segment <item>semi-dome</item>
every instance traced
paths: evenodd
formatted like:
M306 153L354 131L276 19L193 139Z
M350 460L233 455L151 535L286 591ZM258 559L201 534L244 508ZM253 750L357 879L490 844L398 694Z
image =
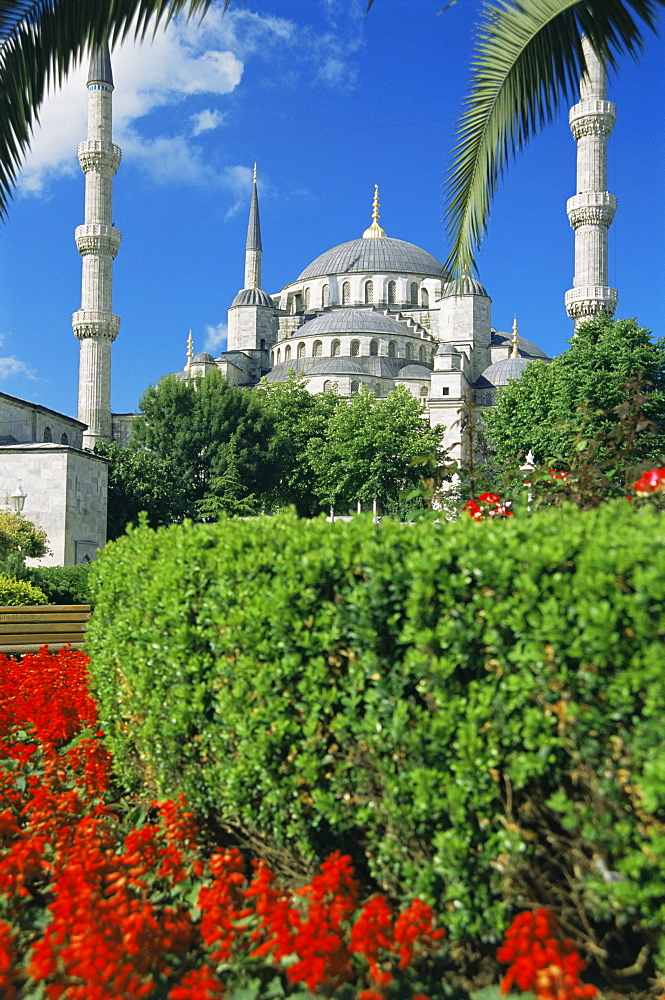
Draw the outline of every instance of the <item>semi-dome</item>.
M298 277L297 281L324 277L336 274L346 274L359 272L378 273L394 273L405 275L432 276L440 279L443 275L443 265L428 252L410 243L384 236L371 239L361 238L336 246L317 257Z
M347 375L356 374L365 375L367 373L363 367L355 361L347 357L334 357L327 360L310 368L307 374L312 376L317 375L342 374Z
M442 298L455 296L470 295L477 295L489 297L485 288L477 279L467 274L465 274L460 277L447 282L444 286L442 292Z
M255 306L265 306L270 308L274 308L274 304L270 296L264 290L257 288L242 289L234 299L231 307L252 305Z
M493 386L497 388L505 386L511 381L519 380L527 366L535 360L522 357L508 357L492 364L484 370L481 376L481 380L485 380Z
M192 364L201 363L214 363L214 359L212 355L206 352L201 352L196 355L192 360Z
M425 378L429 379L431 375L431 368L424 364L411 363L401 368L396 377L398 379L421 379Z
M410 331L396 320L390 316L370 308L343 308L327 311L308 321L295 332L291 337L316 336L339 334L373 334L395 336L402 336L409 335Z

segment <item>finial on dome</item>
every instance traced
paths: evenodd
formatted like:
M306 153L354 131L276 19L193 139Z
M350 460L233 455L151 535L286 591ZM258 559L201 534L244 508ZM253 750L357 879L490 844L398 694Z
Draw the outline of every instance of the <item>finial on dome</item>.
M512 347L510 355L510 358L519 358L518 349L518 328L517 321L515 316L512 328L512 335L511 339Z
M379 186L375 183L374 192L372 218L372 224L363 234L363 238L373 238L386 237L387 234L379 224L379 209L380 205L379 198Z
M256 184L257 182L257 165L256 160L253 165L253 183Z
M193 344L192 331L190 327L187 343L187 359L186 370L190 368L191 366L193 355Z

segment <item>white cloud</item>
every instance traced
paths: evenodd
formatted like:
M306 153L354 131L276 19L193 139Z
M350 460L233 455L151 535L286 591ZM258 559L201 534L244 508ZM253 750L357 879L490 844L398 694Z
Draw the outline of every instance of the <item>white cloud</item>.
M0 357L0 379L3 379L18 375L32 379L36 378L34 370L30 368L22 361L14 356L8 357Z
M189 118L192 123L192 134L195 136L217 129L225 120L225 115L217 109L205 109Z
M228 330L227 324L222 322L215 326L209 325L205 327L205 338L204 351L210 353L215 354L226 350L227 346Z

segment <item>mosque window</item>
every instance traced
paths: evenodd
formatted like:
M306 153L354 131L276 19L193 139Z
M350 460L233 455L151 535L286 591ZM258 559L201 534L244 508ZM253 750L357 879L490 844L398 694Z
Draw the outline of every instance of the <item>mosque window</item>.
M445 386L441 388L441 396L445 396L449 395L450 392L449 387Z
M405 356L407 360L411 360L412 358L412 352L411 345L407 342L405 349Z
M336 357L340 356L341 352L341 345L339 340L333 340L331 347L331 356Z
M378 382L374 384L373 389L374 393L377 398L381 396L381 386Z
M68 435L64 432L61 436L61 444L65 445L69 445Z
M412 282L410 286L410 303L413 305L418 305L418 282Z
M429 296L428 292L426 288L422 288L421 293L421 304L423 308L429 308Z
M350 388L351 394L357 394L359 390L359 383L356 379L351 382Z
M304 291L304 303L305 309L309 309L310 305L310 288L306 287Z
M281 348L277 348L276 357L276 362L278 365L281 361Z
M314 342L312 350L312 357L322 357L322 341L318 340Z
M360 347L360 342L357 340L353 340L351 343L351 356L355 357L359 355Z
M43 438L44 442L52 442L52 432L50 426L46 426L44 430Z
M284 360L287 361L291 359L291 346L286 344L285 349L284 356Z
M350 304L351 296L351 288L350 283L347 281L343 283L342 290L342 304L346 305Z
M369 304L374 302L374 288L373 281L369 280L365 284L365 303Z
M377 356L379 352L379 344L377 340L370 340L369 352L371 356Z
M395 281L391 280L388 284L388 304L395 304L396 300L397 285Z
M260 342L260 350L265 352L266 348L266 343L265 339L261 339Z
M322 291L322 296L321 301L322 307L327 307L329 304L329 284L324 284Z
M324 381L323 390L324 392L328 392L332 391L333 387L333 385L332 381L328 380Z
M422 362L426 361L425 360L425 348L422 344L419 348L419 360Z
M304 358L306 349L305 343L302 342L298 344L297 353L297 358Z
M396 357L396 346L395 342L390 341L388 347L388 357L392 357L392 358Z
M423 397L427 397L428 395L428 390L427 386L422 385L420 389L420 396Z

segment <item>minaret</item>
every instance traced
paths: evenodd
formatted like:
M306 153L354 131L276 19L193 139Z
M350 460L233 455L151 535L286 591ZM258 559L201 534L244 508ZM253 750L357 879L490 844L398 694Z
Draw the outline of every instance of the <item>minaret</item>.
M567 201L567 212L571 225L575 232L575 272L572 289L565 293L565 303L568 315L575 320L576 327L585 320L598 315L612 316L615 312L618 296L617 290L608 286L608 230L616 211L616 198L607 191L607 158L606 145L616 119L616 106L606 99L606 74L605 67L593 50L588 40L583 38L583 47L587 68L580 85L580 102L570 109L569 120L572 133L577 143L577 193Z
M81 308L72 315L73 333L80 341L78 419L88 425L83 437L83 447L92 449L98 440L110 440L112 433L110 398L111 347L119 331L120 318L112 312L112 268L122 235L112 224L112 181L121 160L121 151L112 141L112 100L113 82L109 52L106 46L92 55L87 85L88 93L88 138L78 146L78 159L85 176L85 224L76 228L75 237L77 248L82 257L82 283Z
M257 166L254 162L253 171L253 185L246 243L244 289L261 288L261 268L262 248L257 187Z

